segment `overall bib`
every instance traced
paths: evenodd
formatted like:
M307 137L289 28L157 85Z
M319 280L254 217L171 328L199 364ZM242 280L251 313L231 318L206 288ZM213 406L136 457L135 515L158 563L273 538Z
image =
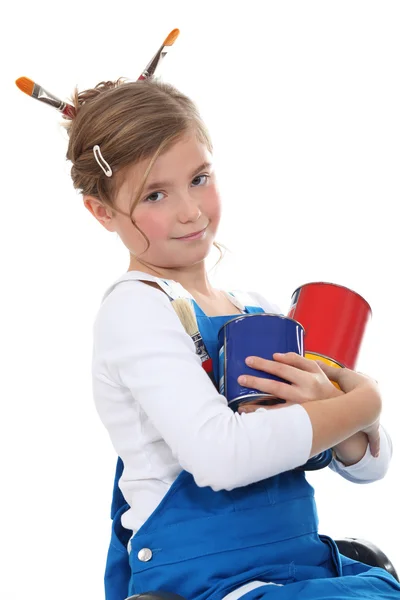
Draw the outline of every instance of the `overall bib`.
M383 569L370 567L341 555L334 541L330 537L318 535L318 520L312 485L307 482L303 470L293 470L253 484L232 490L215 492L209 487L198 487L190 473L182 471L156 509L129 542L132 532L121 525L121 516L129 507L117 486L124 466L119 458L115 477L112 510L112 533L105 574L106 600L123 600L130 595L159 590L179 594L188 600L220 600L233 591L249 582L258 581L253 587L243 589L245 600L263 599L268 600L334 600L354 598L400 600L400 584ZM218 382L218 361L217 340L219 328L233 316L209 317L194 303L199 329L208 352L213 361L214 378ZM265 312L259 307L245 306L248 313Z

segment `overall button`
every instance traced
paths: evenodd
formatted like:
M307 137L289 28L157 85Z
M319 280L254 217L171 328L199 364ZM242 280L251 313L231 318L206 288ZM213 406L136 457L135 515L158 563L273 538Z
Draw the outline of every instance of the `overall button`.
M138 553L138 559L142 562L147 562L151 560L152 556L152 551L148 548L142 548Z

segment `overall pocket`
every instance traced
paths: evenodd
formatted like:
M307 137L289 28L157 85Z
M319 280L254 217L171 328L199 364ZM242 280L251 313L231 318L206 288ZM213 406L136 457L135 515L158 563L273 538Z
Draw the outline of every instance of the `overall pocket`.
M330 549L330 565L334 571L335 575L339 577L343 575L342 569L342 565L341 556L338 549L337 545L333 539L328 536L324 535L319 535L320 540Z
M257 581L262 582L268 585L282 586L294 582L294 567L293 562L289 564L276 565L272 568L262 569L255 569L249 572L245 575L233 577L229 582L223 583L218 589L210 598L210 600L215 600L213 599L224 597L245 585Z

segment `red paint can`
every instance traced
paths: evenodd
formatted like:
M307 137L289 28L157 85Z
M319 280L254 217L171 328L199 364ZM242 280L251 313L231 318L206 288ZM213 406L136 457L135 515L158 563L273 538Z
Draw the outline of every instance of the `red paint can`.
M304 284L296 289L292 296L291 306L288 315L303 325L305 331L304 346L305 352L314 353L328 358L345 367L354 370L366 327L372 313L370 305L362 296L346 287L335 284L322 282Z

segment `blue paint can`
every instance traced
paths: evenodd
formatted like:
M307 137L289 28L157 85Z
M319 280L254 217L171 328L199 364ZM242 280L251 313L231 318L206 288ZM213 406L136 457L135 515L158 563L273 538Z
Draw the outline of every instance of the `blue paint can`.
M275 314L260 313L240 316L229 321L219 330L218 337L219 363L219 392L227 398L229 407L236 411L241 403L256 402L262 404L269 405L286 402L270 394L263 393L258 390L241 386L236 379L242 374L287 382L280 378L268 373L253 369L246 365L245 360L248 356L256 356L271 360L275 352L283 353L294 352L304 356L304 329L302 325L293 319Z

